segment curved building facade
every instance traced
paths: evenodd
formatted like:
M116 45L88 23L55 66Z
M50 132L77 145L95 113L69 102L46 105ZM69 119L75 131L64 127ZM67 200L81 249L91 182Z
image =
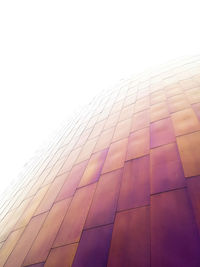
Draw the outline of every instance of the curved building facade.
M102 92L86 107L81 110L62 128L48 147L39 152L27 165L17 182L11 186L7 192L1 196L0 207L0 266L11 267L27 266L32 267L178 267L200 267L200 58L195 57L179 62L174 62L169 65L137 76L122 82L113 89Z

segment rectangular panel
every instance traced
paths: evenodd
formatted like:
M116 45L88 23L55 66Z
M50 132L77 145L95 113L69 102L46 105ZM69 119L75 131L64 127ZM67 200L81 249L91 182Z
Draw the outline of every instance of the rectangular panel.
M14 229L18 229L18 228L26 226L29 222L34 213L42 200L47 191L49 187L49 185L46 186L41 188L33 198L22 215L19 219Z
M109 224L109 223L113 223L117 206L117 202L119 193L120 185L121 183L122 169L120 169L115 171L105 174L101 176L97 186L96 192L95 192L92 204L90 208L86 222L84 228L90 228L95 226Z
M21 229L14 231L11 233L5 242L3 246L0 250L0 266L3 266L14 248L21 235L24 230L24 228L21 228Z
M92 130L92 128L85 130L79 138L74 148L77 148L84 145L86 142Z
M170 117L156 122L151 123L150 128L150 147L153 148L162 145L167 144L173 142L175 142L175 138L174 131Z
M97 138L93 138L95 139L90 140L89 139L83 147L77 160L76 159L76 163L78 163L89 159L93 151L97 141Z
M49 210L52 206L58 194L64 183L67 178L68 174L65 173L64 175L58 176L52 184L50 184L50 186L47 192L41 202L36 211L34 215L37 215L41 213Z
M189 177L193 176L200 175L200 131L194 133L178 137L177 140L178 147L181 159L182 165L183 165L184 173L185 177Z
M74 195L75 192L80 182L80 180L83 174L88 163L88 159L87 161L84 161L74 166L68 176L57 197L56 200L57 201L59 201L63 199L68 198Z
M32 219L26 228L14 249L8 259L5 265L3 266L8 267L18 267L22 266L24 259L32 245L32 244L38 233L47 215L47 213L43 213L43 214L36 216L33 218Z
M147 97L141 98L141 99L136 101L135 106L135 110L134 112L136 113L144 110L148 108L149 108L150 102L149 96L145 96Z
M60 170L58 174L61 174L65 172L70 171L78 156L81 150L81 148L76 148L78 149L73 150L69 155L67 158L67 159Z
M130 105L122 109L119 117L119 121L122 121L132 117L134 110L134 105Z
M104 126L104 129L108 129L112 127L116 126L117 123L119 118L120 112L116 112L118 113L115 113L109 116Z
M164 90L160 90L156 92L155 92L150 95L150 101L151 105L157 104L157 103L166 101L165 93Z
M109 149L105 149L92 155L85 170L80 182L79 187L81 187L89 184L98 181L104 163L108 150Z
M117 141L124 138L128 137L129 135L131 124L131 119L126 119L128 120L124 120L118 123L116 127L112 141L113 142Z
M150 114L148 109L146 110L144 110L135 114L134 113L132 124L131 131L136 131L149 126L150 120Z
M45 261L48 255L54 241L63 219L66 213L71 201L71 197L70 199L66 199L55 204L54 204L45 221L29 252L24 261L24 265L28 265Z
M166 102L162 102L151 106L150 109L150 118L151 122L157 121L165 118L169 116L169 112L168 109L167 104Z
M83 232L74 260L73 267L95 267L106 266L107 262L110 244L112 233L113 225L108 225L106 226L99 227L92 229L83 231Z
M51 250L49 255L45 264L45 267L71 267L73 262L74 257L77 249L78 243L74 243L76 244L73 244L56 248L55 248Z
M150 188L149 165L149 156L145 156L125 163L123 175L120 192L118 204L118 210L124 210L138 207L151 204L150 203Z
M150 156L151 168L151 192L152 194L170 190L183 187L185 186L185 180L181 163L176 143L172 143L162 146L161 146L151 150Z
M190 108L176 112L171 115L173 124L175 131L175 135L177 136L189 133L200 130L200 123L196 115L192 109Z
M128 145L126 157L126 160L128 160L140 157L145 155L149 153L150 143L150 138L149 127L147 128L145 128L138 131L133 132L129 137L128 141Z
M105 120L101 121L95 124L95 125L89 137L89 139L91 139L97 136L99 136L102 131L103 127L104 127L105 121L103 121Z
M129 267L133 266L144 267L150 267L150 240L149 207L143 207L134 209L117 213L115 221L114 226L111 244L108 262L108 267Z
M199 120L200 122L200 103L196 103L198 104L193 104L192 107L195 113Z
M114 127L103 131L99 138L98 138L94 151L95 152L102 150L109 147L110 144L115 130L115 128Z
M111 114L116 112L120 111L123 105L124 100L121 100L115 103L114 104L111 110Z
M178 190L170 191L165 193L159 194L152 196L151 201L151 266L174 267L180 266L183 267L195 267L200 265L200 255L199 251L200 243L199 236L198 232L189 200L185 189L180 189Z
M67 213L64 219L55 241L53 247L57 247L62 245L71 244L69 243L79 242L82 231L91 203L96 188L96 184L91 184L91 185L78 189L75 194L69 208Z
M129 96L125 98L124 105L125 106L132 105L130 104L135 103L136 99L136 94L131 94L133 95L129 95Z
M169 110L171 113L176 112L183 109L191 107L190 106L190 105L188 101L186 96L183 94L179 95L177 95L169 98L168 101Z
M102 172L103 173L109 172L123 167L127 148L128 140L127 138L111 144L106 158Z
M200 193L199 195L200 189L200 176L196 176L186 180L189 194L191 200L195 215L197 224L200 233Z

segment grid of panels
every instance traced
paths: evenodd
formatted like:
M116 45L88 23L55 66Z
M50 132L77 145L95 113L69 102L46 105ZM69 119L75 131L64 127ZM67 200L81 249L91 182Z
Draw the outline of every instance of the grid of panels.
M21 179L12 186L7 194L3 194L0 200L0 266L13 267L23 266L68 267L92 267L96 266L121 267L140 266L193 267L200 266L200 193L200 57L177 62L150 73L146 73L122 82L112 90L106 90L96 97L89 105L78 112L58 133L46 150L41 151L26 168Z

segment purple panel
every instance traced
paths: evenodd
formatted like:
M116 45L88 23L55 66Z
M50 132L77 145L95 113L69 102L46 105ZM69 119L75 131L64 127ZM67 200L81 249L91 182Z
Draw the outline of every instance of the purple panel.
M151 201L151 267L179 267L195 267L200 266L200 255L199 251L200 247L200 241L198 232L192 209L187 193L186 189L180 189L152 196Z
M149 156L146 156L139 158L125 163L120 193L118 204L118 210L123 210L133 208L150 204L150 189L149 166Z
M195 103L197 104L193 104L192 106L199 120L200 120L200 103Z
M143 207L117 213L114 225L112 239L107 267L150 267L150 220L149 207L145 206L147 207Z
M39 264L28 265L27 267L43 267L45 263L37 263Z
M90 210L86 221L85 228L90 228L95 226L108 224L114 222L115 212L117 207L117 203L119 192L121 180L122 173L122 169L118 169L120 170L113 171L109 173L105 174L100 177Z
M72 267L106 267L107 263L108 256L111 238L112 237L112 233L113 225L106 225L108 226L104 226L84 231L82 235Z
M167 144L173 142L175 142L175 138L173 126L171 120L171 118L168 118L164 119L151 123L150 128L150 147L153 148L162 145Z
M189 195L191 200L195 215L198 227L200 233L200 176L196 176L198 177L189 178L187 179L187 183Z
M173 189L180 188L185 186L185 180L184 175L177 148L176 143L170 143L172 144L165 145L151 150L150 158L151 160L151 192L152 194L160 192L167 191Z

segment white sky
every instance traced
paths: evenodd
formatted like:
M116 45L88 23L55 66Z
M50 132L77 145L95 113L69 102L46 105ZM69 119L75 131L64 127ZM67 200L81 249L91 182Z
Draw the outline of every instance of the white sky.
M123 78L138 72L143 71L147 68L176 58L193 55L200 54L200 6L199 1L179 1L175 0L171 1L134 0L130 1L104 0L99 1L91 0L52 1L34 0L17 1L1 0L0 5L0 144L0 192L2 192L10 181L16 177L24 165L38 147L45 142L58 127L65 117L79 106L89 101L96 93L113 85Z

